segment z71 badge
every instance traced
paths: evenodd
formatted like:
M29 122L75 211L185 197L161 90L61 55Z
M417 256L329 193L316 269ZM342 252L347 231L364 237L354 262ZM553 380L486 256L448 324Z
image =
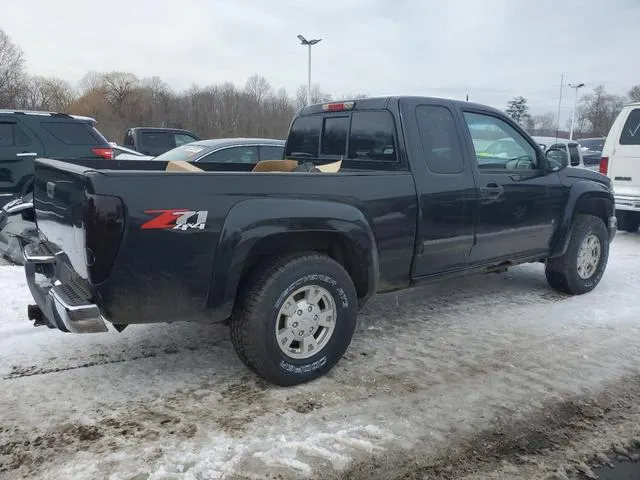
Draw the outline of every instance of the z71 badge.
M189 229L198 229L203 230L205 227L208 211L192 211L184 209L174 209L170 210L147 210L143 213L155 215L155 218L143 224L141 229L173 229L185 231Z

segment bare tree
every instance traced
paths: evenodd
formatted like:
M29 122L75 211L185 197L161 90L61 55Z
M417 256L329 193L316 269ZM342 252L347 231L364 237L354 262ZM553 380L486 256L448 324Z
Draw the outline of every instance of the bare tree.
M16 107L18 99L20 94L20 90L23 86L25 78L24 63L24 58L22 50L12 42L10 38L4 31L0 29L0 106L7 107Z
M271 92L271 87L267 79L261 76L255 74L247 80L245 87L245 92L259 105Z
M555 130L556 124L556 115L552 112L547 112L547 113L540 115L533 116L534 128L536 130L549 130L547 131Z
M629 99L633 102L640 102L640 85L635 85L637 86L632 87L629 92L628 95Z
M318 85L314 85L311 89L311 100L312 104L327 102L332 100L332 96L330 94L323 92ZM295 102L297 108L301 108L305 106L307 102L307 86L301 85L298 89L296 93L296 97Z
M74 94L71 85L66 81L55 77L47 78L38 76L34 76L25 80L21 89L20 98L20 106L27 109L39 110L63 112L67 111L74 98Z
M101 90L105 88L105 74L94 71L90 71L79 81L78 88L81 94L84 94L90 91Z
M134 74L125 72L111 72L104 75L104 80L106 100L113 106L115 113L122 118L128 110L135 104L139 97L137 90L139 86L139 80Z
M606 136L613 122L625 103L625 98L610 94L606 92L605 88L602 85L595 88L592 93L582 97L578 110L578 116L579 124L584 121L584 127L581 131L594 136Z

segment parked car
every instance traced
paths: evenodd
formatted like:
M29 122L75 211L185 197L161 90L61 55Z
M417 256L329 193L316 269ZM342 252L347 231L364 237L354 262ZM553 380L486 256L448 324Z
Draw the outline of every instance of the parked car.
M256 164L259 160L270 159L283 159L285 140L258 138L224 138L220 139L202 140L178 147L156 157L155 161L187 161L197 163L209 162L220 163L237 163Z
M101 171L86 162L37 159L34 203L39 239L24 246L26 279L37 305L29 307L28 318L64 331L79 333L105 332L109 323L118 331L130 324L177 321L230 322L232 341L241 360L259 376L280 386L307 382L330 371L349 347L359 310L374 293L397 290L424 282L470 274L500 271L524 262L544 262L549 285L567 294L583 294L595 288L603 277L616 224L610 180L597 172L572 168L547 158L525 131L500 111L473 103L422 97L392 97L328 103L302 108L292 123L281 164L283 171L300 161L316 165L342 161L339 172L266 172L251 164L203 163L209 171L194 171L187 162L176 173L168 162L109 162ZM511 137L519 147L514 157L477 157L475 146L487 141L476 136L489 130L494 137Z
M571 167L585 168L585 165L583 155L580 149L580 144L575 140L571 140L553 137L545 137L535 136L533 137L543 150L544 151L551 149L561 150L565 152L569 161Z
M154 158L153 156L146 155L140 152L121 146L114 142L109 142L113 150L113 155L115 160L150 160Z
M636 232L640 226L640 101L625 106L615 120L607 136L602 152L600 167L600 172L606 175L612 180L615 193L616 216L620 222L620 228L629 232Z
M182 129L151 127L135 127L129 129L126 133L124 138L123 145L140 153L154 157L162 154L176 147L200 140L199 136L190 131Z
M113 158L113 150L107 141L95 127L95 119L58 113L12 110L0 110L0 207L9 202L30 192L33 185L34 159L38 157L77 159L82 158L109 159Z
M599 168L599 165L606 137L601 137L599 138L587 138L578 140L583 157L583 160L586 167L590 168L592 167Z

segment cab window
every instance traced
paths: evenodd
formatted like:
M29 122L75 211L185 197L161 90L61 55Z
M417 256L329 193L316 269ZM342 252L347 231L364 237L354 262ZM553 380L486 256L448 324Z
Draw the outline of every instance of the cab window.
M505 121L492 115L469 112L465 112L464 117L474 146L478 168L482 171L487 170L530 170L539 168L536 150L519 132Z

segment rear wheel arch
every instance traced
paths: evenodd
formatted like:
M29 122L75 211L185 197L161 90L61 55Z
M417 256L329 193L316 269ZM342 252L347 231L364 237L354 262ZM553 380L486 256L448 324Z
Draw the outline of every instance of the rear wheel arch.
M363 250L362 246L346 234L338 231L301 231L270 235L256 242L246 256L241 275L241 279L246 278L249 273L271 258L285 256L292 253L315 252L324 254L338 262L349 274L355 286L357 294L360 299L368 297L375 288L372 284L374 273L370 272L371 256L373 252Z
M363 304L377 289L379 272L378 255L375 238L369 222L359 209L352 205L322 200L262 198L243 201L230 209L226 216L217 245L207 305L217 310L220 317L228 318L233 308L242 280L261 263L272 258L298 252L315 252L325 254L340 263L350 275L356 288L359 304Z

